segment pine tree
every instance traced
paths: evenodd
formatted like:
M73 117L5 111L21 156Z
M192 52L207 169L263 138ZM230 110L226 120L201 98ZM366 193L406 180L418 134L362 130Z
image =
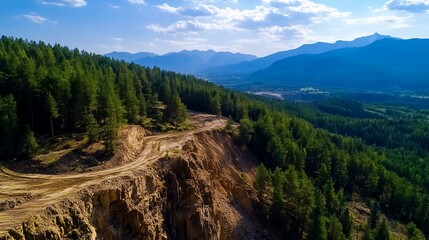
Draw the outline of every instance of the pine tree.
M18 119L16 109L16 103L14 97L11 95L4 97L0 97L0 155L11 156L16 153L17 149L16 148L17 138L19 134L18 123Z
M289 230L285 227L281 226L288 223L285 222L286 217L285 214L286 209L288 209L286 205L285 193L283 190L284 185L286 180L285 175L281 170L280 168L276 168L272 176L272 181L273 187L271 216L271 220L274 225L276 226L284 233Z
M106 121L106 124L104 132L104 139L105 151L108 153L113 153L115 150L115 142L117 138L117 124L114 119L110 118Z
M37 151L38 147L37 141L33 133L28 125L27 124L24 128L23 138L21 150L21 153L24 158L32 158Z
M304 173L300 178L298 191L296 194L296 206L294 211L296 216L297 222L299 224L296 224L298 233L302 240L304 233L308 231L311 227L311 222L312 214L315 208L315 196L314 187L312 183L308 177Z
M122 61L119 63L117 75L117 80L119 87L119 94L123 102L125 109L126 114L126 118L129 123L136 123L138 119L139 111L139 100L137 99L135 85L133 81L133 74L128 68L126 63Z
M140 105L135 93L135 90L130 79L127 79L125 88L125 99L124 104L126 111L128 123L137 123L138 116L140 111Z
M30 58L26 58L21 62L20 69L18 73L18 74L21 78L23 91L25 94L26 101L26 105L29 109L30 110L26 113L30 115L29 119L30 119L31 126L34 127L34 92L38 90L39 86L38 82L36 78L36 63L34 59Z
M169 122L176 125L182 123L186 120L186 106L182 103L178 93L177 91L174 91L172 95L168 101L167 104L165 111L165 120Z
M96 120L92 114L88 114L87 119L87 129L89 141L89 143L93 143L98 141L100 136L100 131L99 126Z
M233 120L231 115L229 115L225 128L225 131L229 133L231 133L233 130L232 126L233 124Z
M348 207L345 207L345 211L344 209L341 215L340 220L340 221L343 227L343 231L346 238L349 238L351 235L352 230L353 226L353 222L351 217L350 214Z
M249 118L248 109L248 108L247 104L240 100L236 102L236 116L235 118L237 121L241 121L239 120L244 119Z
M311 223L311 227L308 233L307 239L310 240L327 239L326 217L324 216L326 211L326 202L323 193L319 191L316 191L314 195L315 197L315 206L311 216L312 221Z
M286 150L278 136L273 136L270 140L267 147L267 151L268 159L267 159L270 163L270 165L282 167L285 167L285 160Z
M314 214L312 227L310 233L308 237L308 240L328 240L328 235L326 225L326 219L319 210L316 210Z
M160 85L159 97L159 101L160 100L164 102L168 102L172 95L172 91L173 92L170 86L170 82L168 77L164 77Z
M234 102L233 102L229 93L227 93L222 97L221 112L224 113L226 115L232 115L234 112Z
M248 143L249 143L252 137L253 131L253 125L251 121L249 119L245 118L240 120L239 131L236 141L239 145L244 146Z
M103 128L103 137L105 148L107 153L113 153L115 149L115 141L117 137L117 133L119 126L123 121L123 117L125 112L122 105L119 97L115 89L114 80L114 75L112 69L109 68L105 73L105 80L99 83L103 85L100 87L101 91L99 97L100 106L103 110L100 114L100 116L104 125Z
M50 124L51 134L52 138L54 136L53 119L55 119L59 116L57 104L54 98L49 91L46 96L46 105L48 112L50 116Z
M371 209L369 223L370 228L372 229L376 228L378 222L379 214L379 205L377 201L373 201L372 206L371 204Z
M333 213L337 213L339 209L339 201L335 192L332 179L329 179L327 183L326 183L324 187L324 191L326 202L326 207L328 212Z
M364 234L362 238L362 240L375 240L373 234L373 233L369 224L365 227L365 229Z
M320 167L317 172L316 185L317 186L321 188L322 187L330 180L330 174L327 167L325 163L321 163Z
M389 227L387 222L384 218L383 221L379 224L378 224L374 238L378 240L389 240L391 239L389 229Z
M257 167L256 172L255 180L254 182L254 186L256 190L259 203L261 207L261 211L265 220L267 220L269 216L271 210L272 202L272 188L271 175L267 168L262 164Z
M147 103L145 98L143 94L140 94L139 97L139 115L144 118L146 116L147 110Z
M424 240L426 239L424 235L417 227L414 223L409 223L407 226L407 236L409 240Z
M346 238L343 232L343 229L341 224L338 219L334 216L331 216L328 221L328 236L330 240L346 240Z
M220 97L216 94L215 96L210 98L210 103L211 113L216 115L219 116L221 115L221 104Z

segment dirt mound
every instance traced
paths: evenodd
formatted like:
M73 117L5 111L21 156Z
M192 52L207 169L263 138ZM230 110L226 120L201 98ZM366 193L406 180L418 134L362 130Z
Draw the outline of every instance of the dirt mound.
M148 132L142 127L138 125L128 125L123 127L122 127L118 134L118 143L116 147L115 154L107 161L103 165L96 168L90 169L93 170L104 169L114 167L120 165L122 165L134 160L145 148L144 140Z
M193 131L146 136L144 129L136 126L128 126L120 137L118 152L106 166L85 173L57 175L18 174L2 168L0 172L0 203L4 201L6 207L0 209L0 239L261 239L266 238L264 229L258 222L254 210L256 198L252 183L256 161L252 155L234 146L229 136L215 129L224 128L225 119L207 115L199 115L197 119L201 124Z

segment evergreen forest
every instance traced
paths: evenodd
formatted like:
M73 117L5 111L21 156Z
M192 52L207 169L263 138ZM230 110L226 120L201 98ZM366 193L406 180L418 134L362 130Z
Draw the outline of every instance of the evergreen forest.
M86 133L90 141L103 143L107 152L114 152L117 132L122 124L148 124L161 130L166 125L179 128L186 118L186 109L224 116L239 124L237 128L228 127L237 145L250 150L261 161L254 182L259 201L258 209L261 222L270 226L284 239L356 239L353 235L354 229L360 228L364 235L361 239L393 239L388 221L398 221L406 226L408 239L425 239L429 234L429 126L426 118L414 118L427 114L414 110L414 116L398 113L396 108L389 108L387 115L381 115L362 110L362 105L356 103L343 105L341 98L315 104L293 103L264 98L234 91L195 77L119 61L103 56L61 46L3 36L0 40L0 158L2 163L31 158L38 150L38 138L45 136L53 137L63 134ZM356 199L362 199L371 209L370 221L364 226L354 226L349 206Z

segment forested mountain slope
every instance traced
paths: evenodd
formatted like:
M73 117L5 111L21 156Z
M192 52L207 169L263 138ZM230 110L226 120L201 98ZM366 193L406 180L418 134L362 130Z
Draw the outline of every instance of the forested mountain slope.
M107 152L113 152L118 128L121 124L133 123L145 125L150 120L153 126L167 124L178 126L186 119L185 108L220 115L231 116L227 129L238 146L248 149L264 164L258 168L254 181L249 179L255 187L258 200L259 221L286 239L347 239L354 233L365 239L389 239L389 224L379 216L382 212L388 219L400 222L408 226L410 239L422 239L421 231L429 235L429 198L428 189L407 176L399 176L396 169L386 167L386 163L391 162L403 153L367 145L362 138L353 138L323 130L296 116L279 103L232 91L193 77L113 60L109 58L56 45L49 45L6 37L2 37L0 43L0 154L3 163L31 158L38 151L37 142L41 136L55 136L67 133L82 133L88 135L91 141L103 143ZM372 208L371 220L366 226L353 226L350 213L350 203L355 197L363 198ZM239 122L238 129L234 128L232 121ZM171 229L185 227L182 225L172 225ZM184 185L186 190L192 186Z
M337 41L333 43L318 42L313 44L306 44L295 49L274 53L264 57L249 61L245 61L237 64L230 64L217 67L208 68L200 72L203 74L217 74L221 75L230 74L249 74L253 72L261 70L269 66L275 62L287 58L303 54L318 54L342 48L359 47L365 46L381 39L388 38L392 38L389 36L381 35L377 33L375 34L358 38L351 41Z
M314 55L301 55L288 58L275 62L269 67L259 72L254 73L249 77L248 82L256 84L260 86L273 86L285 88L290 87L299 87L312 86L325 89L366 90L404 90L419 91L423 89L428 89L428 84L427 77L429 73L427 67L429 63L429 40L425 39L412 39L408 40L388 39L382 39L364 47L350 48L341 49Z

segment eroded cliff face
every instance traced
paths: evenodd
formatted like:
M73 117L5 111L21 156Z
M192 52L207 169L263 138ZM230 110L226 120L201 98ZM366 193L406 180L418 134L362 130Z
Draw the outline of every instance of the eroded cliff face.
M255 210L256 202L256 195L252 185L252 180L257 163L251 154L234 146L229 136L222 132L214 130L190 135L180 149L169 152L160 159L143 169L137 169L128 176L114 177L80 191L72 197L60 200L37 215L10 229L0 237L0 239L262 239L267 238L267 232L258 222Z

